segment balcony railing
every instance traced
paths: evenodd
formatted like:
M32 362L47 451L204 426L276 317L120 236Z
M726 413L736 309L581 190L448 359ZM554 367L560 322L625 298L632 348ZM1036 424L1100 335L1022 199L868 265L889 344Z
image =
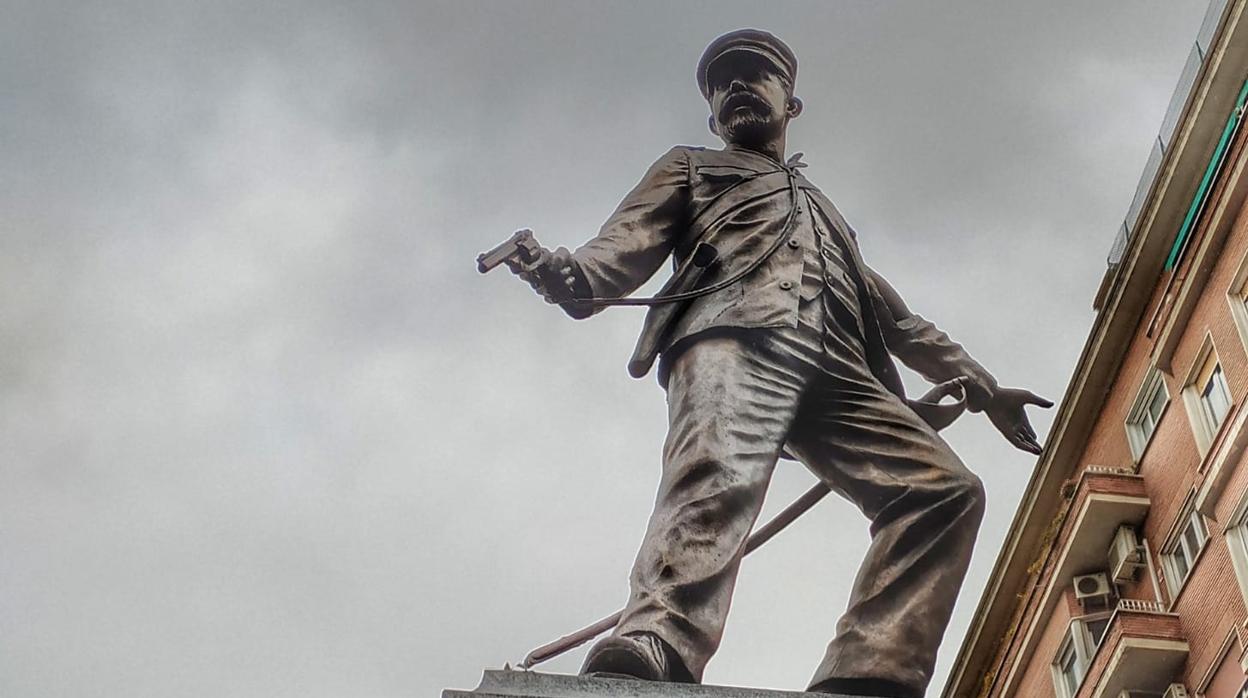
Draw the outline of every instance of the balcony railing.
M1193 45L1170 100L1158 135L1154 140L1148 161L1145 166L1123 224L1118 231L1107 260L1111 270L1119 264L1128 242L1138 224L1143 205L1152 189L1158 174L1163 157L1170 147L1181 116L1186 107L1200 72L1209 53L1214 32L1219 25L1226 8L1227 0L1211 0L1207 9L1205 18L1196 41Z
M1100 644L1092 658L1088 671L1077 694L1077 698L1117 698L1124 691L1152 692L1159 695L1175 680L1189 654L1189 646L1181 631L1177 615L1165 612L1160 602L1122 598L1118 603Z
M1120 611L1147 613L1163 613L1165 609L1160 602L1154 601L1131 599L1119 599L1116 609Z

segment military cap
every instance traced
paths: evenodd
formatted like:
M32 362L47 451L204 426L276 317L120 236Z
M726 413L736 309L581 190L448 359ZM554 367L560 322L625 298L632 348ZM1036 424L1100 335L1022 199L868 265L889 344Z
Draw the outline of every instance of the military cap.
M744 51L756 54L770 61L788 81L790 85L794 84L797 72L797 59L792 50L781 40L769 32L748 28L733 31L720 36L711 42L702 55L697 66L696 78L700 91L705 98L709 99L708 72L712 63L727 54L736 51Z

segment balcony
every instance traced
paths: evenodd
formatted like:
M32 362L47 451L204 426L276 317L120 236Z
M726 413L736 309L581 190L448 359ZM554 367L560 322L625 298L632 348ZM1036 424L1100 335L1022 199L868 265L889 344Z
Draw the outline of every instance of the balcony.
M1091 466L1082 473L1076 486L1069 515L1064 527L1064 541L1059 541L1061 551L1050 588L1061 589L1071 582L1074 576L1104 571L1107 565L1107 553L1118 527L1122 525L1139 526L1149 509L1149 499L1145 493L1143 479L1129 470Z
M1178 676L1189 653L1189 645L1182 635L1178 615L1164 612L1160 604L1148 601L1120 600L1096 652L1076 698L1116 698L1125 690L1161 694Z

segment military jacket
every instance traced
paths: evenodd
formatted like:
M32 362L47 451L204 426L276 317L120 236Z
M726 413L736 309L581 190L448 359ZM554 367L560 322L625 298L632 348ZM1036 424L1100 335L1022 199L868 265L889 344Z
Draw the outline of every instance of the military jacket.
M845 260L859 301L870 368L886 387L904 398L902 383L890 353L934 383L966 375L973 382L968 400L973 408L991 394L996 384L991 375L935 325L903 308L891 307L879 290L884 281L864 264L854 233L830 200L795 168L756 152L731 146L723 151L678 145L654 163L593 238L574 252L572 257L596 297L619 297L634 292L671 258L676 271L659 294L690 288L690 275L701 274L695 286L704 287L731 277L766 253L778 236L785 234L796 190L822 212L849 258ZM728 287L692 301L654 306L649 311L628 369L635 378L647 374L660 354L675 355L682 346L708 330L797 326L805 252L797 237L792 237L751 273ZM699 242L711 243L719 254L719 263L704 271L691 263L691 253Z

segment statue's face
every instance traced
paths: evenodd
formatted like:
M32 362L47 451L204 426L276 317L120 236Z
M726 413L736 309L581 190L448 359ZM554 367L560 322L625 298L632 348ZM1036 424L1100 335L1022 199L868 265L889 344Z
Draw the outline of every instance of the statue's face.
M800 109L800 103L791 98L790 87L768 60L753 53L738 51L723 56L710 65L707 75L707 83L710 90L709 104L711 111L712 129L728 143L747 146L761 144L782 134L788 122Z

